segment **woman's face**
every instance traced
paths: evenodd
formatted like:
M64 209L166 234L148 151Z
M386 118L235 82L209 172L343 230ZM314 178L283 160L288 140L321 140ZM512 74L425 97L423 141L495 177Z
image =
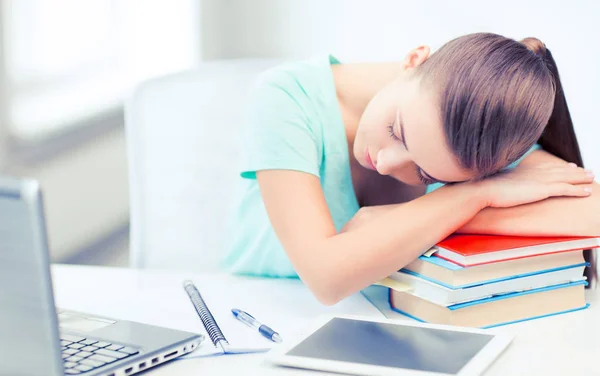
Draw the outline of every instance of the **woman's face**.
M475 175L460 166L456 158L447 146L439 108L433 95L419 87L419 79L411 79L409 73L410 65L403 75L379 91L369 103L360 119L353 147L355 158L363 167L375 170L383 175L388 175L407 184L415 185L466 181Z

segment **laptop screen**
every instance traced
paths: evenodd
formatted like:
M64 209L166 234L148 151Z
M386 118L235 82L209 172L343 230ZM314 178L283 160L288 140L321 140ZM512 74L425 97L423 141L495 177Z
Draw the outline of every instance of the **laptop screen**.
M41 197L38 184L35 182L1 177L0 182L0 287L0 348L2 359L0 366L0 374L30 374L63 375L58 338L59 337L49 267L49 259ZM27 349L27 361L24 361L23 349Z

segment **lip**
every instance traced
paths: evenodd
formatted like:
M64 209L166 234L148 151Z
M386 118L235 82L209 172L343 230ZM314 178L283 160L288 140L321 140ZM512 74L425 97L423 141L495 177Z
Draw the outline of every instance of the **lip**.
M365 152L365 158L367 162L368 166L368 168L373 169L371 170L376 170L376 167L372 160L368 151L368 149L366 149Z

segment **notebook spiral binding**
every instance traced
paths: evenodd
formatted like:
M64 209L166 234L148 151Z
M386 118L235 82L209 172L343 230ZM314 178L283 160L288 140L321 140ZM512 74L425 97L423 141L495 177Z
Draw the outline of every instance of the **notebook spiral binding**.
M211 340L215 346L219 345L222 342L228 345L229 344L204 301L200 293L191 281L184 281L184 288L187 293L207 332Z

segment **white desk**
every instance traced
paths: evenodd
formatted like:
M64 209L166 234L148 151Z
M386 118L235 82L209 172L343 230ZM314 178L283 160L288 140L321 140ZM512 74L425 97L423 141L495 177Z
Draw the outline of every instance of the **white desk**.
M142 271L132 269L59 265L52 265L56 303L59 307L119 318L184 329L180 323L194 310L181 292L183 279L192 278L202 292L201 285L210 286L219 283L234 286L246 283L246 279L222 274L207 274L195 275L173 272ZM516 333L516 338L505 353L492 366L486 374L495 376L518 375L600 375L600 310L597 306L600 302L598 291L589 291L587 300L593 305L586 310L497 328L491 330ZM240 375L323 374L302 370L274 367L263 362L264 354L233 355L175 361L146 373L153 376L170 375L209 375L236 374ZM306 288L298 281L288 280L269 280L260 282L263 289L272 290L276 302L264 302L282 309L281 316L293 321L299 328L319 314L348 314L375 317L382 316L362 295L357 294L332 307L322 307L317 304L308 304L304 310L296 308L292 311L284 312L286 306L293 304L294 295L307 294ZM198 319L198 331L201 332L202 325Z

